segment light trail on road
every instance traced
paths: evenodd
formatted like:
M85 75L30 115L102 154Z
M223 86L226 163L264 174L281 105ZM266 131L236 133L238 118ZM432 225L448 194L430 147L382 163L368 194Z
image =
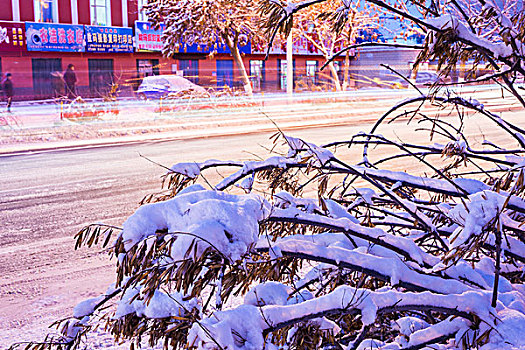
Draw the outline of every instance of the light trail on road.
M277 114L283 118L290 114L295 115L300 114L304 117L316 117L319 113L328 112L335 114L341 114L341 105L348 107L346 111L353 108L362 109L366 106L374 113L380 113L400 100L420 95L417 91L410 89L395 90L391 89L372 89L341 92L317 93L297 93L291 98L283 94L272 94L256 95L252 98L240 97L182 100L155 100L141 101L130 99L119 100L115 102L87 101L83 104L73 103L72 106L81 106L85 109L97 109L108 110L114 107L119 110L119 115L109 113L103 114L98 117L61 119L60 115L68 111L69 104L40 103L37 101L22 103L14 108L14 115L20 124L14 129L61 128L73 123L104 124L138 122L155 119L168 121L175 119L194 120L198 122L199 118L212 119L228 119L249 118L260 119L264 114L273 115ZM471 87L467 86L451 90L452 94L457 93L467 96L474 94L488 107L494 106L494 99L501 101L502 90L495 85L481 85ZM508 98L504 102L504 106L511 107L516 103L507 92ZM429 89L422 89L423 94L429 94ZM176 109L170 111L171 106ZM162 112L163 108L169 111Z
M355 92L335 93L297 94L291 103L280 95L254 99L254 106L244 106L212 108L155 113L153 107L157 102L138 103L137 101L123 101L123 112L117 116L111 115L96 120L56 121L56 116L48 115L52 123L44 128L30 127L25 122L22 129L0 129L0 155L54 150L58 148L104 146L116 143L138 143L150 140L171 140L265 132L269 132L275 129L275 122L282 130L292 130L304 128L341 125L358 125L372 122L400 100L419 96L412 90L367 90ZM522 109L514 98L501 99L501 91L491 86L478 86L466 92L478 91L476 96L486 109L494 113L513 111ZM433 116L448 113L435 106L422 109ZM247 101L244 97L236 102Z

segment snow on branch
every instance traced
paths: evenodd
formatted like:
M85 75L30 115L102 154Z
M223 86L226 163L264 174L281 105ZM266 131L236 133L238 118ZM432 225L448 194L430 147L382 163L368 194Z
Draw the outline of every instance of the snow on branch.
M488 50L495 58L507 58L513 54L513 48L509 45L503 42L493 42L487 39L481 38L474 34L457 18L452 15L448 14L439 17L427 19L426 23L433 27L443 30L452 29L458 37L460 39L465 42L469 43L474 46Z
M473 320L473 316L481 318L485 323L483 328L489 328L497 322L488 311L489 297L473 292L467 292L455 295L451 294L445 296L427 292L421 293L397 292L393 291L377 292L341 286L326 295L296 304L286 305L266 305L258 308L251 305L243 305L231 310L214 313L212 317L204 319L201 325L194 325L190 332L189 337L197 349L208 349L217 340L223 348L234 349L262 349L265 343L263 335L297 323L336 314L341 315L354 315L359 313L364 325L370 325L375 322L378 315L395 311L433 310L465 318L467 321L445 322L427 330L426 334L437 333L454 333L460 330L466 330ZM415 343L419 341L418 336L422 335L421 331L410 339Z
M280 132L273 139L273 154L262 160L187 162L168 167L167 195L137 209L121 227L90 225L77 234L77 245L94 245L103 236L103 246L110 246L117 263L116 283L107 294L80 303L73 311L73 317L61 324L62 334L53 343L76 347L101 317L117 338L135 341L147 336L151 347L163 339L175 347L197 349L278 349L286 344L314 349L327 345L359 350L374 342L384 349L419 348L436 344L446 349L457 349L463 344L484 349L504 348L509 340L516 349L525 345L515 334L525 323L525 290L524 283L525 243L522 226L525 221L525 176L522 147L509 149L483 138L482 143L466 130L465 117L403 119L417 124L415 133L431 134L431 145L414 136L407 142L378 133L404 118L394 114L383 118L368 132L320 146ZM516 127L502 118L496 125L489 117L489 127L507 136ZM213 183L207 173L219 169L227 176ZM412 164L411 172L388 166L401 159L404 165ZM112 230L121 231L112 245L108 243ZM470 108L462 98L452 108ZM434 128L419 128L420 121L433 124ZM114 312L101 313L112 303ZM436 102L425 98L419 102L431 104ZM368 161L361 162L363 151Z
M193 185L178 193L175 198L162 202L147 204L141 207L131 216L126 220L120 237L124 244L124 248L128 251L140 242L156 235L158 231L166 230L168 235L163 238L168 239L170 234L179 232L190 233L196 236L180 236L176 238L170 248L170 258L176 261L184 258L190 246L197 237L201 239L197 246L199 256L205 249L211 246L232 261L238 260L258 238L258 222L268 216L269 210L268 205L264 199L254 195L236 196L214 191L208 191L199 185Z
M484 350L525 348L525 235L525 130L474 98L436 89L401 102L386 111L369 130L338 140L326 140L324 147L279 131L272 140L271 154L254 160L194 162L190 159L166 169L163 194L150 196L124 223L122 228L91 224L77 233L77 246L101 244L110 249L117 265L115 286L102 296L82 302L73 311L72 318L57 324L61 335L27 346L31 349L79 349L86 333L103 322L118 341L128 340L139 346L141 342L175 348L239 350L302 348L364 349L372 345L379 349L417 349L427 347L446 349L474 348ZM484 0L479 5L466 7L455 0L414 5L422 12L417 15L405 4L391 4L378 0L366 1L413 22L427 37L416 63L436 59L443 78L466 60L492 68L491 78L502 85L525 107L515 82L523 78L523 44L525 16L519 8ZM177 51L179 42L210 44L229 26L236 33L254 33L255 4L238 14L246 20L229 22L238 2L169 1L157 0L146 6L157 22L167 18L168 50ZM292 2L272 1L257 4L270 35L291 30L293 14L327 0ZM219 41L240 40L223 35ZM182 29L198 22L199 26L187 31ZM121 231L110 245L113 231Z

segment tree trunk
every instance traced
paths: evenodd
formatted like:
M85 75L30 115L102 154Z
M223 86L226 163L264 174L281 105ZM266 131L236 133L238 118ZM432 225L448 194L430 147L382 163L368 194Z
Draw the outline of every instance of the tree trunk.
M350 53L351 52L347 51L345 56L344 67L343 86L343 90L345 90L346 91L349 86L350 80L349 73L350 59L349 57Z
M334 86L335 84L336 91L341 91L341 84L339 78L338 73L332 61L328 65L330 71L333 78Z
M241 75L241 77L244 87L245 91L249 96L253 96L253 91L250 80L248 75L243 61L238 46L237 40L233 40L228 36L226 36L226 43L229 48L232 55Z

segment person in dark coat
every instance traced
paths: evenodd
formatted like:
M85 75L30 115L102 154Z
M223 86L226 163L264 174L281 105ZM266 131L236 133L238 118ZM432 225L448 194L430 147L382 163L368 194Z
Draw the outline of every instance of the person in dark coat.
M14 92L13 83L11 79L11 73L7 73L5 78L3 82L2 83L2 88L7 101L7 111L10 112L11 110L12 98L13 100Z
M77 95L76 92L76 87L77 79L76 74L74 71L75 68L73 64L69 64L66 71L63 76L64 82L65 82L67 95L69 99L75 99Z

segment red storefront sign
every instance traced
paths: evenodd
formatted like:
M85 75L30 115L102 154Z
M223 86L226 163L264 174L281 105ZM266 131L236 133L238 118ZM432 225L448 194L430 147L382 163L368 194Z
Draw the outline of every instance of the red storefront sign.
M22 22L8 22L0 21L0 52L9 52L26 50L25 37L25 24Z

